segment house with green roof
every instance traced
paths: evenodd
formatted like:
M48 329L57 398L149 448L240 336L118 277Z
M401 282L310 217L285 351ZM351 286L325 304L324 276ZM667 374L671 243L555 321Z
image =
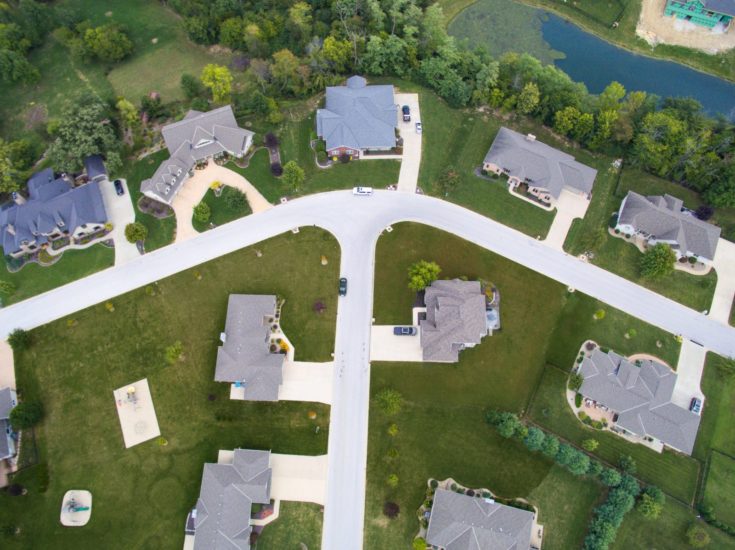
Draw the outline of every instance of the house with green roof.
M664 12L665 16L673 16L679 19L691 22L712 29L724 31L729 27L735 15L735 0L667 0Z

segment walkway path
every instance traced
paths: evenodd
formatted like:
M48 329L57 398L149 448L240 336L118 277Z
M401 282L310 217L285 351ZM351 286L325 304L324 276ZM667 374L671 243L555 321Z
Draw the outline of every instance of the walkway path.
M175 213L177 226L175 243L179 243L199 235L192 225L193 208L201 202L213 182L218 181L223 184L240 189L246 196L251 209L255 213L267 210L272 206L249 181L238 173L214 162L210 161L207 167L201 170L195 170L194 175L186 181L173 200L172 207Z
M16 327L30 329L160 279L287 231L297 226L319 226L333 233L341 245L341 276L348 278L351 291L338 302L332 404L329 435L327 491L322 544L323 550L362 549L365 499L370 375L369 353L373 301L374 253L377 240L384 228L403 220L422 223L450 232L674 334L680 334L726 356L735 356L735 329L593 265L582 262L497 222L454 204L418 194L377 191L369 198L352 196L351 191L337 191L299 198L261 213L245 217L192 238L151 252L120 267L106 270L0 310L0 337L4 337Z
M559 251L563 251L563 246L570 228L574 219L584 217L590 202L587 198L563 189L556 206L557 210L550 229L544 243Z

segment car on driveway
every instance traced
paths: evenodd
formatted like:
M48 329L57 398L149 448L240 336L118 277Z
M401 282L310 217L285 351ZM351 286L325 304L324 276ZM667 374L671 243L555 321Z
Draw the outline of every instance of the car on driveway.
M116 179L115 181L114 179L114 187L117 195L120 196L124 195L124 188L121 180L120 179Z
M340 278L339 283L339 296L346 296L347 290L347 279L343 277L344 278Z
M702 401L699 398L695 397L691 399L690 407L690 411L696 414L701 414Z
M371 187L354 187L353 190L353 195L358 196L371 196L373 193L373 188Z
M418 134L422 134L422 123L420 122L416 122L415 125L416 133Z
M411 118L410 113L410 109L408 105L404 105L402 108L402 113L403 121L406 122L410 122Z
M412 326L396 326L393 330L393 334L399 336L415 336L418 332L416 327Z

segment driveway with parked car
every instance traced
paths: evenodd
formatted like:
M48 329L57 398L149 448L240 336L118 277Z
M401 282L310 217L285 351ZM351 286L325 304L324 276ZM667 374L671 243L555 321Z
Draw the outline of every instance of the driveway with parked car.
M403 150L398 185L398 191L408 192L412 193L416 192L422 151L422 128L418 94L396 93L395 100L402 107L401 111L403 115L398 123L400 134L403 139ZM407 107L409 111L409 116L402 110Z
M126 180L116 179L114 181L102 180L99 185L108 218L113 227L110 236L113 240L115 245L115 266L120 266L140 256L140 252L135 243L129 243L125 236L125 226L135 221L135 212L131 197L127 190Z
M423 356L418 328L414 326L375 325L371 327L370 356L370 361L395 361L418 362L423 361Z

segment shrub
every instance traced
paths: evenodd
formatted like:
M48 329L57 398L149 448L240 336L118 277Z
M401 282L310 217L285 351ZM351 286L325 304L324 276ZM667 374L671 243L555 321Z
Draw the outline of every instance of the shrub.
M710 219L714 213L714 207L707 205L701 205L696 209L695 214L697 218L701 220L706 221Z
M144 241L148 234L148 230L146 226L139 222L129 223L125 228L125 234L126 240L131 243L135 243L138 241Z
M291 160L286 163L283 167L283 179L290 189L295 192L305 180L305 172L295 161Z
M403 400L403 396L396 389L386 388L376 394L375 398L378 405L383 412L387 415L394 415L400 412Z
M605 318L606 313L604 309L599 309L594 313L593 318L596 320L601 320Z
M179 361L183 359L183 346L180 341L176 341L175 343L165 349L165 359L168 364L172 365Z
M676 255L670 246L660 243L648 249L643 255L640 261L640 270L642 277L650 279L659 279L672 273L674 269L674 264L676 260Z
M582 448L590 452L596 450L600 443L596 440L591 438L589 439L585 439L582 443Z
M528 449L532 451L536 451L540 450L543 446L544 442L546 436L542 430L536 427L530 427L526 436L524 439L524 443Z
M432 489L436 489L438 486L438 481L434 479L432 479L429 484Z
M0 294L10 296L15 292L16 288L12 282L4 280L0 280Z
M271 132L267 132L264 138L264 142L265 146L270 148L273 147L277 147L279 144L279 140L277 136L273 133Z
M693 523L686 531L686 538L689 545L694 548L703 548L709 545L710 541L710 537L704 528Z
M399 479L397 475L398 474L390 474L386 480L387 485L392 488L398 487Z
M24 486L21 485L16 483L13 483L7 487L7 491L10 496L20 496L24 494L25 490Z
M195 220L201 223L205 223L209 221L211 214L211 210L208 204L202 201L198 205L194 207L193 216Z
M400 512L400 508L398 504L390 501L385 501L383 508L383 514L390 519L394 519L398 516Z
M10 424L17 430L22 430L30 428L39 423L43 416L43 408L40 402L36 401L25 401L18 404L10 413Z
M316 156L317 160L320 164L324 164L327 160L327 155L325 151L317 151Z
M584 378L581 374L577 373L572 373L569 378L568 387L571 390L575 392L579 390L584 380Z
M339 156L339 162L345 164L349 162L350 162L351 158L352 157L344 153Z
M420 537L415 539L414 539L412 543L412 549L415 550L426 550L427 545L426 540Z
M619 466L621 470L625 473L630 475L634 475L637 470L637 466L634 459L628 455L622 455L619 460Z
M583 397L580 393L576 393L575 396L575 405L577 408L581 407L583 399Z
M387 432L389 436L394 437L399 433L399 429L397 425L398 424L392 423L388 428Z
M391 461L396 459L399 455L399 452L397 448L393 447L388 450L386 454L386 458Z
M559 441L557 437L547 433L541 450L543 454L548 457L553 458L557 453L559 449Z
M275 162L270 165L270 170L272 175L276 177L280 177L283 173L283 169L282 165L278 162Z
M588 416L584 411L579 411L578 413L578 417L581 421L585 422L584 421L588 420L589 417Z
M18 328L9 333L7 340L14 352L22 351L28 348L31 342L31 338L30 333L22 329Z
M697 262L697 258L693 256L689 256L687 260L691 265L695 264Z
M226 206L233 211L244 211L248 204L246 196L240 189L234 188L229 188L228 192L224 196Z
M645 517L649 519L655 519L660 516L665 500L665 496L661 490L654 486L648 486L641 494L637 504L637 510Z
M614 213L610 218L608 222L608 227L612 229L613 229L617 226L618 218L618 214ZM617 230L617 233L619 233L619 230Z
M409 281L408 286L410 290L419 291L424 289L437 279L441 271L440 267L436 262L421 260L408 267L408 277Z

